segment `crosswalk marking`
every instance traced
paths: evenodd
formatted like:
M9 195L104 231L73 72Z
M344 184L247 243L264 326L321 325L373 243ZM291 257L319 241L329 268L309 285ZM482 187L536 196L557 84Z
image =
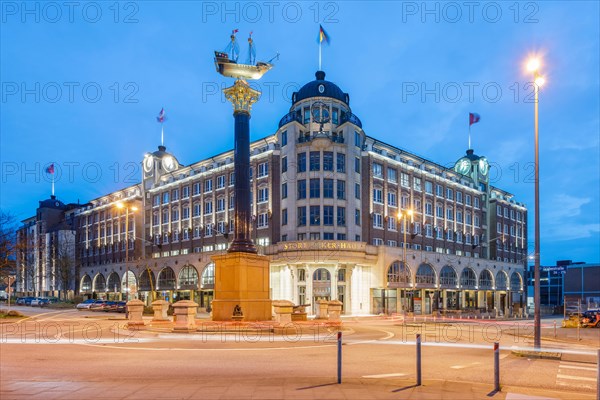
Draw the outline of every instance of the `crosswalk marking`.
M561 361L559 365L556 377L556 384L559 386L576 387L580 389L588 389L593 390L596 385L594 384L597 380L596 376L596 367L577 362Z
M591 378L585 377L575 376L567 375L557 374L557 378L567 379L576 380L590 381L595 382L596 380L595 378Z
M563 369L574 369L592 371L596 371L596 368L590 367L585 367L569 365L562 365L558 368Z
M407 374L399 373L392 373L388 374L370 375L361 376L364 378L373 378L378 379L376 378L380 378L399 377L404 376Z

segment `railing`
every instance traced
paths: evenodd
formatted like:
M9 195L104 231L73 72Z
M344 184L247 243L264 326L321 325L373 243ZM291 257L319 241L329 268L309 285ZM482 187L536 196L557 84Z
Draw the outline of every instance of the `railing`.
M300 123L302 123L301 115L297 112L294 111L289 113L282 118L281 119L279 123L279 128L291 122L296 121Z
M360 120L357 116L350 112L347 112L342 115L340 122L340 125L346 122L349 122L359 127L360 128L362 128L362 123Z
M327 138L335 143L344 143L344 139L343 136L326 132L321 133L317 132L312 134L308 133L299 136L297 142L298 143L308 143L314 139L321 138Z

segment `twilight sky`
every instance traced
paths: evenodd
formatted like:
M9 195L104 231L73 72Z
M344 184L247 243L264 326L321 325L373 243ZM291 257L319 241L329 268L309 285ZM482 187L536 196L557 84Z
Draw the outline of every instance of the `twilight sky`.
M140 181L140 162L145 152L154 150L160 142L160 127L155 118L162 106L166 109L165 146L187 165L233 147L233 121L231 108L219 91L233 82L215 73L212 51L225 49L231 29L240 29L241 60L246 59L246 35L252 30L259 58L265 61L280 53L276 66L256 85L264 94L251 115L251 139L257 139L275 132L279 119L288 112L292 92L313 78L318 66L317 28L321 23L331 38L331 45L323 48L323 66L328 78L350 94L351 109L362 121L367 134L444 165L452 165L467 150L468 112L479 112L482 121L472 127L472 143L476 154L484 155L492 162L491 183L512 193L530 209L530 252L533 248L533 105L525 61L530 54L539 54L546 83L540 95L541 264L550 265L561 259L600 262L600 33L599 2L590 1L454 2L278 2L127 1L123 2L0 2L0 83L1 183L0 206L22 220L34 214L37 202L50 196L50 180L43 169L54 162L57 170L56 194L63 202L83 202Z

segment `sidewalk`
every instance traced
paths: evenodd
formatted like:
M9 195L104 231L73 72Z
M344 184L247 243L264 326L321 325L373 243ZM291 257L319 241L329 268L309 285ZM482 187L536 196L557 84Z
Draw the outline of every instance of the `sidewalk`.
M422 386L416 388L413 381L394 379L349 379L340 384L335 383L334 379L322 378L297 378L291 377L284 380L277 380L261 378L252 380L247 379L201 378L195 380L181 381L169 376L159 382L150 380L142 381L80 382L76 381L62 382L42 382L14 381L1 383L0 397L13 400L28 399L80 399L84 398L107 399L272 399L458 399L510 399L594 399L596 395L563 391L559 392L540 389L509 387L503 387L501 392L493 393L491 385L435 380L424 380Z

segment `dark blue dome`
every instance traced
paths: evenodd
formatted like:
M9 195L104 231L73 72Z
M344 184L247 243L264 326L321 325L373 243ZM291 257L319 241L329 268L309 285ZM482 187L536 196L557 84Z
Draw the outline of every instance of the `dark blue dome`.
M61 201L56 199L56 196L52 195L50 199L42 200L44 201L39 201L39 208L54 208L61 209L65 208L65 204Z
M315 97L329 97L340 101L349 106L349 95L345 93L334 83L325 80L325 72L321 71L317 71L315 75L317 79L304 85L298 92L294 92L292 96L292 103L296 103L305 99Z

